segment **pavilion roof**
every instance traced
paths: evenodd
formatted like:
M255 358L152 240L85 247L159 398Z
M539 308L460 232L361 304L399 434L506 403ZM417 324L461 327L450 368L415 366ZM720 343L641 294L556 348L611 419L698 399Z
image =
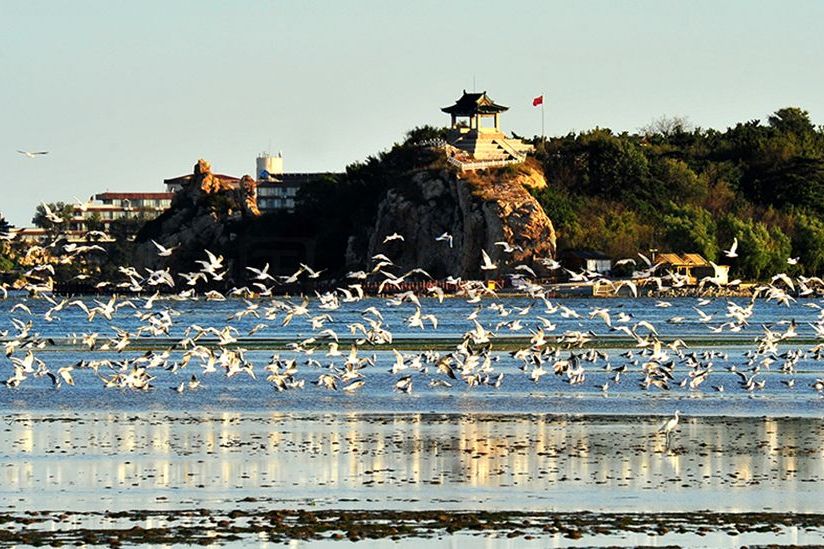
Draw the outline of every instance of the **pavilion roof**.
M492 99L487 96L485 91L480 93L467 93L464 89L462 97L457 100L452 106L442 108L441 110L446 113L457 116L473 116L477 114L496 114L508 110L508 107L496 104Z

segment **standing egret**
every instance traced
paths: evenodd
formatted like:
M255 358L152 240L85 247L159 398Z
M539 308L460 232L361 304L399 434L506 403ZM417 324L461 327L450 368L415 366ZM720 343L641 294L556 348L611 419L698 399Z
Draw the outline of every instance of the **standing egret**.
M664 432L666 439L666 448L669 449L670 445L670 435L672 431L676 429L679 423L679 417L680 411L676 410L673 417L669 419L659 428L658 432Z

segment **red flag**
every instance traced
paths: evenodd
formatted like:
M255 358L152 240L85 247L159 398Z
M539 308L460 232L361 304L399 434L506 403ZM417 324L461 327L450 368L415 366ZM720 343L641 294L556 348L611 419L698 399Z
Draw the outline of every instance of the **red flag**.
M532 102L533 106L538 106L543 104L543 95L541 95L536 97L535 97Z

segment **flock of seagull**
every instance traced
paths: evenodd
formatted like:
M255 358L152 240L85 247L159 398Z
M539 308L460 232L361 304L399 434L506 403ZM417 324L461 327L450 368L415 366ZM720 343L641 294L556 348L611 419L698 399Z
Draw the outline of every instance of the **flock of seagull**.
M261 268L248 267L250 285L232 290L197 292L202 285L225 282L228 271L224 257L206 250L197 271L174 274L168 269L138 271L134 267L120 266L122 280L99 283L98 288L111 287L116 293L107 298L69 298L45 292L55 271L49 263L28 270L26 289L47 307L42 314L33 313L30 300L19 300L9 309L10 329L0 333L12 373L3 380L7 388L18 388L29 379L48 378L55 389L74 384L77 371L91 371L105 388L143 392L155 388L161 369L181 377L169 388L178 393L199 390L204 376L222 374L227 378L264 376L276 391L298 390L308 381L328 391L356 392L365 387L369 371L388 369L395 392L411 394L419 385L446 389L457 386L501 388L506 377L498 363L507 353L493 351L494 338L509 336L519 347L507 355L517 366L515 373L536 384L546 376L559 378L570 386L584 386L592 371L606 372L597 388L605 395L631 378L643 391L701 391L703 386L722 393L725 385L711 381L716 370L734 372L741 390L753 394L763 390L771 372L789 389L794 388L797 366L802 360L824 360L824 342L807 349L791 346L799 325L793 320L765 323L739 364L730 364L728 353L720 350L691 350L683 339L666 340L652 322L606 307L600 299L585 311L549 299L544 288L525 274L532 269L515 267L517 286L532 299L526 306L511 305L480 281L449 280L460 288L453 299L464 299L475 306L465 319L467 329L456 337L451 352L424 350L407 354L393 347L394 334L384 315L392 308L402 312L404 327L425 333L439 330L438 306L447 298L444 288L431 280L425 295L397 289L408 277L432 278L421 268L401 274L388 256L376 254L367 270L348 273L348 279L340 288L297 301L272 295L278 284L318 278L322 272L303 264L291 276L277 277L270 273L268 264ZM698 299L694 317L674 316L666 322L706 324L713 333L740 332L749 327L759 300L779 302L789 308L798 295L808 295L824 284L821 279L779 275L754 290L749 302L726 301L726 313L706 312L711 299ZM38 333L43 323L60 322L60 315L72 308L82 313L90 329L67 335L67 343L89 354L74 364L50 368L40 351L61 343ZM226 301L239 304L215 326L188 325L180 331L176 301ZM293 327L296 340L288 341L285 352L273 354L266 364L254 364L243 347L253 336L276 324ZM657 278L657 286L674 287L684 282L677 274L656 275L657 266L641 255L647 278ZM617 290L626 285L637 295L637 284L631 280L613 281L587 271L572 274L592 284L608 284ZM625 351L610 351L601 344L594 328L621 335ZM371 276L381 278L379 293L396 289L376 299L367 298L362 283ZM810 324L819 338L824 338L824 309L812 299L806 306L818 309L817 321ZM569 320L580 327L593 322L593 330L558 330L559 319ZM486 251L482 252L481 269L490 271L499 268ZM133 348L148 341L165 342L155 350L139 352ZM154 242L159 256L170 257L176 249ZM97 250L78 246L65 252L71 257ZM812 390L824 396L824 379L809 383ZM117 327L127 315L133 318L131 331ZM376 350L391 351L391 363L383 363ZM247 317L257 323L242 333L239 328ZM553 259L541 260L550 269L562 268ZM654 306L664 310L673 304L659 299ZM389 235L384 242L403 241L402 235ZM101 320L108 324L109 333L99 333ZM451 237L443 235L437 240L451 246ZM336 318L337 310L348 315L349 321ZM499 242L504 254L515 248ZM305 328L311 336L298 336ZM722 370L713 363L727 364ZM735 242L727 254L735 253ZM353 309L359 317L352 322Z

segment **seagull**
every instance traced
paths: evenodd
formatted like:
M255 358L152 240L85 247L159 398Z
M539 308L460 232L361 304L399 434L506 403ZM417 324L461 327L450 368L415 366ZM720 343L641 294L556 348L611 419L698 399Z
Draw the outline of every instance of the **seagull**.
M200 260L194 261L202 265L201 272L212 274L214 278L216 271L222 268L224 259L222 255L217 256L208 250L204 250L208 258L208 261Z
M483 262L481 266L481 270L493 270L497 269L497 264L492 262L490 257L485 250L482 250L482 258Z
M494 243L494 245L503 247L502 248L504 253L511 253L515 251L517 247L514 247L507 242L505 241L499 241Z
M397 233L393 233L393 234L386 236L383 242L385 244L391 241L395 240L399 240L403 242L405 240L403 236Z
M738 245L737 237L735 237L732 244L728 250L723 251L724 255L728 258L735 258L739 256L736 252Z
M434 240L439 241L444 241L448 242L450 248L454 247L453 246L453 236L447 232L445 232L441 235L439 236Z
M300 263L300 268L308 274L308 278L313 279L317 279L320 275L326 269L323 269L316 271L311 268L305 264Z
M181 245L174 246L169 248L165 247L154 240L151 240L154 245L158 250L158 256L163 257L167 257L171 256L172 252Z
M636 265L636 261L634 259L630 258L624 258L626 259L622 259L615 262L614 266L619 266L627 264L630 264L634 266Z
M537 274L528 266L522 264L515 267L515 270L519 270L522 271L529 273L533 278L537 278Z
M395 384L395 389L400 392L403 392L408 394L412 392L412 375L406 375L399 379Z
M61 217L54 214L47 204L41 202L41 206L42 206L47 219L52 222L56 224L63 223L64 219Z
M538 260L545 267L550 270L556 270L561 268L561 264L557 261L553 259L549 258L542 258Z
M648 267L652 267L652 263L650 259L648 257L641 253L636 254L641 258Z
M269 273L269 263L267 262L263 269L258 269L251 267L247 267L245 268L255 275L254 280L275 280Z
M34 158L38 156L48 155L48 151L35 151L31 152L22 150L17 150L17 152L29 158Z

